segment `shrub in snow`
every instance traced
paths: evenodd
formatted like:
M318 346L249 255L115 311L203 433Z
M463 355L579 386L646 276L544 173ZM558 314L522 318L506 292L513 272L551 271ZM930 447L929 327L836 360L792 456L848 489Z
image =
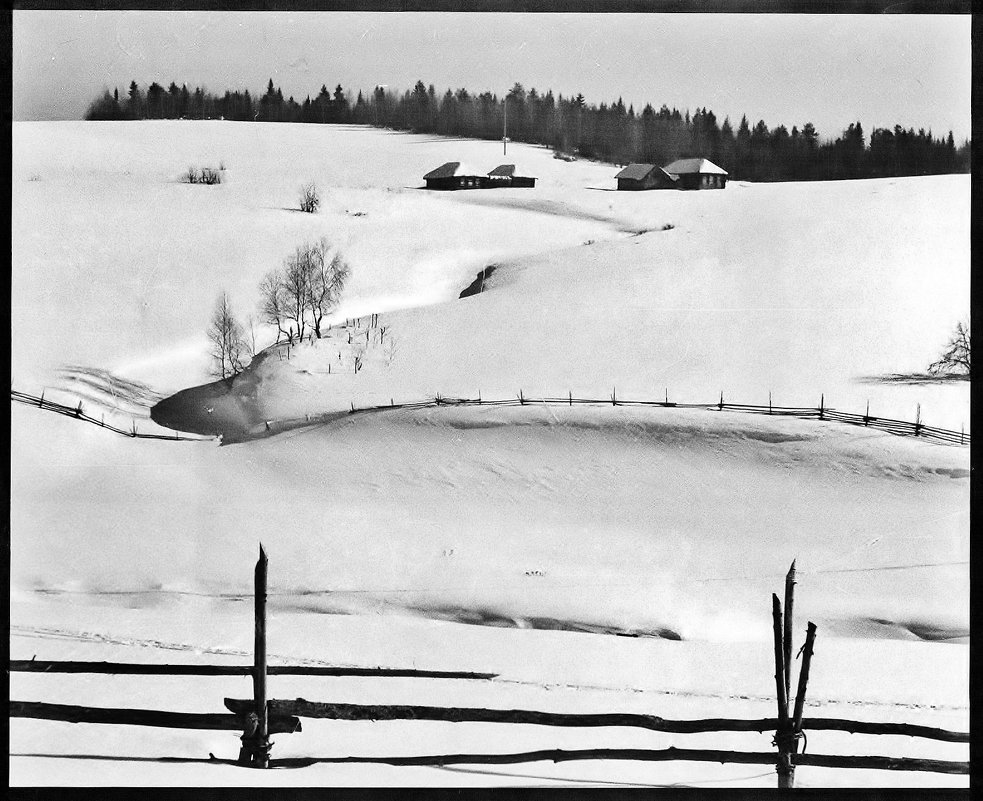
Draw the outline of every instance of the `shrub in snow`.
M218 169L207 167L201 168L200 179L200 183L211 185L221 183L221 173Z
M193 184L198 183L199 179L199 172L197 168L193 166L189 166L187 171L184 176L184 181Z
M300 210L307 213L315 213L320 205L320 199L317 190L316 185L312 182L301 189L299 201Z
M971 374L970 355L971 344L970 339L970 328L968 322L959 322L946 347L940 359L929 366L929 372L936 374Z

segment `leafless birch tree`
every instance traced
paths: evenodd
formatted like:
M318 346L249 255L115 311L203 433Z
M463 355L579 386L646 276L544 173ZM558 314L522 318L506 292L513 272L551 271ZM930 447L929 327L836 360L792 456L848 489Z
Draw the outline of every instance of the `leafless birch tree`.
M212 374L223 379L235 375L244 369L243 360L248 349L243 330L233 313L227 294L223 292L216 305L207 334L211 344Z

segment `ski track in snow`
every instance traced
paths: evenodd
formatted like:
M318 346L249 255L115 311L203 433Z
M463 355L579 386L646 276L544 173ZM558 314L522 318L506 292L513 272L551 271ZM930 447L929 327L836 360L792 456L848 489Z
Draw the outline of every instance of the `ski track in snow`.
M209 647L182 642L170 642L154 639L116 636L107 634L46 627L11 625L11 636L29 639L52 639L209 655L252 657L251 652L239 649ZM672 697L772 703L774 698L767 695L728 693L710 693L679 690L662 690L627 686L617 687L586 683L569 683L525 680L500 676L484 680L493 683L545 688L547 690L574 690L609 693L629 693ZM859 707L874 707L961 712L968 710L968 705L901 703L823 698L810 698L805 701L805 707L815 708L844 705ZM308 666L352 668L392 666L341 664L320 659L288 656L269 652L271 664L278 662Z

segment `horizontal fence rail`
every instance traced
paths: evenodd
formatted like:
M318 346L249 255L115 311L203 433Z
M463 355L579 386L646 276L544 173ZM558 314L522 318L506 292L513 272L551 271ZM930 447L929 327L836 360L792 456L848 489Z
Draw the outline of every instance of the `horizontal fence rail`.
M398 766L443 766L459 764L514 764L539 761L560 762L588 760L679 761L774 765L776 755L772 752L749 752L677 748L671 747L663 750L631 749L544 750L507 754L457 754L414 756L391 756L304 757L274 759L270 761L270 767L304 767L319 764L365 763ZM951 774L969 774L969 762L881 756L842 756L811 754L797 754L795 760L797 765L817 767L929 772Z
M247 727L246 720L248 712L241 715L222 713L188 713L141 709L110 708L31 702L9 701L10 718L31 718L76 723L92 723L188 729L241 731ZM270 733L290 733L302 731L298 717L271 715L269 719Z
M186 436L179 435L176 431L173 435L138 433L135 422L129 431L104 422L104 419L97 419L83 412L81 401L74 407L57 403L44 399L43 395L39 397L11 389L10 395L12 401L36 407L72 418L91 423L119 434L133 438L149 439L169 441L210 441L212 437Z
M252 676L255 670L253 666L177 664L153 664L105 662L22 660L10 660L8 669L12 672L136 675ZM268 665L265 671L270 675L398 677L403 678L460 679L487 680L498 677L496 673L389 668L371 668L297 665Z
M371 705L313 702L304 699L288 700L268 700L269 713L277 715L352 721L409 720L423 720L453 722L481 722L540 725L566 727L633 727L668 733L741 732L775 731L777 718L747 719L722 718L673 720L651 715L628 713L555 713L527 710L394 705ZM931 739L948 742L969 743L969 732L957 732L931 727L898 723L880 723L830 718L806 718L801 722L804 729L880 735L890 734ZM244 714L253 708L253 701L227 698L224 703L229 710L238 715Z

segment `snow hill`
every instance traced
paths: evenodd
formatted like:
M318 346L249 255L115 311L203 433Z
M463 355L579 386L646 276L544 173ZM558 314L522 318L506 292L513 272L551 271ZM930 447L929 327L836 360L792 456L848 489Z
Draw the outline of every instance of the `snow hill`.
M730 185L725 191L616 193L612 165L554 160L543 148L441 139L353 127L167 121L13 124L13 386L153 431L222 432L227 444L133 440L28 407L13 406L11 503L12 657L85 659L245 661L253 634L244 598L260 540L271 557L271 652L277 660L498 671L504 681L481 688L346 680L276 682L275 697L652 713L677 717L770 715L770 598L794 558L800 571L797 620L821 627L810 695L817 715L967 726L969 450L827 422L684 409L563 406L437 408L348 415L353 406L448 397L566 396L712 401L818 405L913 420L969 431L969 383L917 380L969 308L969 177L947 176L818 184ZM266 348L235 382L208 385L205 328L217 294L227 289L242 317L255 307L259 280L301 242L326 235L352 261L352 281L324 339ZM774 772L736 765L588 763L485 773L345 765L276 773L274 784L600 783L773 785ZM475 724L305 724L304 735L278 738L278 755L326 755L343 738L345 753L412 753L639 744L632 732L561 732ZM11 770L14 783L252 783L256 772L206 766L72 761L56 755L90 752L68 724L13 721ZM17 675L12 698L218 712L232 681L183 680L179 702L134 680ZM450 159L487 167L514 161L538 178L537 188L443 193L420 190L423 173ZM106 755L203 755L237 748L232 736L102 729ZM813 751L965 758L959 746L827 734ZM799 785L965 783L965 777L799 768ZM767 751L769 743L708 736L676 745ZM325 203L316 216L293 211L299 187L314 179ZM217 187L180 183L188 165L227 167ZM266 437L266 421L312 421ZM480 294L457 298L491 264Z

